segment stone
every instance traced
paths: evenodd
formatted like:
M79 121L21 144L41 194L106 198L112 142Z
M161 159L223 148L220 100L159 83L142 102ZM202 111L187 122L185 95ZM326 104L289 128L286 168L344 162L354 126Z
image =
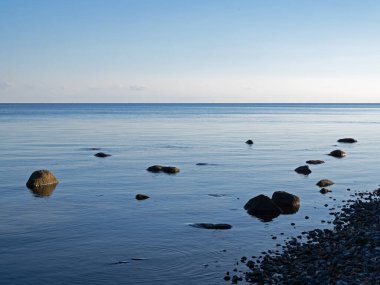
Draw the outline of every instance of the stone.
M245 204L244 209L251 215L255 216L264 221L270 221L274 218L279 216L282 212L282 210L267 196L261 194L251 199Z
M251 145L255 143L250 139L246 141L246 144Z
M181 172L180 171L180 169L176 167L170 166L166 166L162 167L162 172L169 174L173 174Z
M333 191L331 191L331 190L326 188L322 188L320 191L321 194L325 194Z
M51 196L53 192L57 186L57 184L49 184L51 185L38 186L40 187L32 188L30 189L34 196L37 197L47 197Z
M100 152L96 153L94 156L96 157L103 158L111 156L111 155L106 153Z
M308 164L316 165L326 163L322 160L309 160L305 162Z
M33 189L47 186L52 185L57 185L59 182L57 178L53 175L53 173L48 170L37 170L32 173L26 184L27 188Z
M135 196L136 200L144 200L150 198L150 197L144 194L138 194Z
M308 175L312 172L309 167L310 166L305 165L303 166L297 167L294 171L300 174L307 175Z
M357 141L356 139L350 138L344 138L340 139L336 142L345 143L356 143Z
M346 156L348 154L344 151L340 150L335 150L331 152L330 151L329 155L334 157L341 158Z
M155 165L151 166L146 169L147 171L157 173L162 171L162 166L160 165Z
M322 187L326 187L330 186L334 184L334 182L328 179L323 179L319 181L316 185L322 188Z
M196 224L191 224L192 227L207 229L218 230L225 230L230 229L233 227L229 224L221 223L220 224L206 223L194 223Z
M277 191L273 193L272 197L272 201L280 208L284 215L285 214L291 214L296 213L299 209L300 205L300 201L299 197L290 193L283 191Z
M196 163L197 166L204 166L208 165L208 163Z

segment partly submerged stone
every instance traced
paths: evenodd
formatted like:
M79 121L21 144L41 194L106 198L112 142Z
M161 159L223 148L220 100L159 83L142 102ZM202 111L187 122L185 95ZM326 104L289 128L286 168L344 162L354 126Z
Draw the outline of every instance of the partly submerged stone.
M322 194L325 194L333 191L329 190L331 189L326 188L322 188L319 192Z
M53 175L53 173L48 170L37 170L32 173L26 184L27 188L33 189L51 185L55 185L59 183L58 179Z
M277 191L273 193L272 197L272 201L281 209L284 214L293 214L297 212L299 210L300 206L300 198L297 196L293 194L283 191Z
M278 216L282 213L282 211L268 196L261 194L251 199L245 204L244 208L249 214L257 217L263 220L264 221L270 221L274 218Z
M103 158L111 156L111 154L108 154L103 152L99 152L94 155L96 157Z
M341 158L347 155L348 154L344 151L340 150L335 150L331 152L330 151L329 155L334 157Z
M251 145L255 143L250 139L245 142L245 143L249 145Z
M149 198L150 198L150 197L144 194L137 194L135 197L136 200L145 200Z
M164 166L158 165L154 165L147 168L147 171L156 173L163 172L169 174L175 174L181 171L180 170L180 169L176 167L172 166Z
M319 181L316 185L322 188L323 187L327 187L332 185L335 183L331 180L327 179L323 179Z
M306 161L307 164L316 165L326 163L322 160L310 160Z
M298 168L294 169L294 171L300 174L307 175L308 175L312 172L309 167L310 166L305 165L304 166L296 167Z
M344 138L340 139L336 142L345 143L356 143L357 141L356 139L350 138Z
M225 230L230 229L233 227L229 224L221 223L220 224L206 223L194 223L196 224L191 224L192 227L207 229L218 230Z
M146 169L147 171L157 173L162 171L162 166L160 165L155 165L151 166Z
M46 185L34 188L30 188L30 190L36 198L37 197L47 197L51 196L53 192L57 186L57 184L49 184L51 185Z

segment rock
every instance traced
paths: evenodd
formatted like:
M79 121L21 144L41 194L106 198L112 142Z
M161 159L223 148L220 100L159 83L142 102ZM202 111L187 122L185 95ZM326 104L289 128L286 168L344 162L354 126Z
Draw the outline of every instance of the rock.
M162 166L160 165L155 165L151 166L146 169L147 171L157 173L162 171Z
M326 163L322 160L310 160L306 161L307 164L318 165L316 164L321 164Z
M110 154L105 153L101 152L99 152L94 155L95 156L101 158L103 158L111 156Z
M147 171L156 173L161 172L163 172L169 174L174 174L180 172L180 169L176 167L170 166L169 166L154 165L147 168Z
M273 193L272 197L272 201L280 208L284 215L285 214L291 214L295 213L299 210L300 204L300 200L298 196L289 193L284 191L277 191Z
M59 182L57 178L53 175L53 173L48 170L37 170L32 173L26 184L27 188L33 189L47 186L52 185L57 185Z
M328 179L323 179L319 181L316 185L320 187L325 187L330 186L334 184L334 182Z
M30 189L34 196L37 197L47 197L51 196L53 192L57 186L57 184L49 184L51 185L46 185Z
M344 138L340 139L336 142L345 143L356 143L357 141L356 139L350 138Z
M267 196L261 194L251 199L245 204L244 208L249 214L257 217L263 220L264 221L270 221L274 218L278 216L282 213L282 210Z
M144 200L150 198L150 197L144 194L138 194L135 196L136 200Z
M180 169L176 167L170 166L164 166L166 167L162 167L162 172L169 174L173 174L181 172L180 171Z
M321 194L325 194L333 191L331 191L331 190L326 188L322 188L320 191Z
M300 174L308 175L312 172L309 167L310 166L305 165L303 166L297 167L294 171Z
M229 224L220 223L222 224L203 223L195 223L190 225L197 228L209 229L218 230L225 230L230 229L233 227Z
M379 188L373 191L373 193L374 195L379 196L380 196L380 188Z
M255 143L250 139L245 142L245 143L249 145L251 145Z
M208 165L208 163L196 163L197 166L204 166Z
M348 154L344 151L340 150L335 150L331 152L330 153L329 155L334 157L341 158L347 155Z

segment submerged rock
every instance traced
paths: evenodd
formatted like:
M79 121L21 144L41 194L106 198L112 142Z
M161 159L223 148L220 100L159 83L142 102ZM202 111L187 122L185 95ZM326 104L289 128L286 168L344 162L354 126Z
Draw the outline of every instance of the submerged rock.
M250 139L245 142L245 143L249 145L251 145L255 143Z
M348 154L344 151L340 150L335 150L331 152L330 151L329 155L334 157L341 158L347 155Z
M345 143L356 143L357 141L356 139L350 138L344 138L340 139L336 142Z
M150 172L156 173L163 172L169 174L174 174L180 172L180 169L176 167L170 166L153 165L153 166L148 167L146 170Z
M136 200L144 200L150 198L150 197L144 194L137 194L135 197Z
M326 188L322 188L319 192L322 194L327 194L325 193L333 192L331 190Z
M326 163L322 160L309 160L305 162L308 164L316 165Z
M208 163L196 163L197 166L204 166L208 165Z
M325 187L330 186L334 184L334 182L328 179L323 179L319 181L316 185L322 188L323 187Z
M230 229L233 227L229 224L221 223L220 224L204 223L195 223L190 225L197 228L209 229L218 230L225 230Z
M308 175L312 172L309 167L310 166L305 165L303 166L297 167L294 171L300 174L307 175Z
M57 184L49 184L51 185L46 185L30 189L30 190L36 198L37 197L47 197L51 196L53 192L57 186Z
M53 173L48 170L37 170L32 173L26 184L27 188L34 189L39 188L51 185L57 185L59 182L57 178L53 175Z
M96 157L103 158L111 156L111 154L103 153L104 152L99 152L94 155Z
M251 199L245 204L244 208L249 214L257 217L263 220L264 221L270 221L274 218L279 216L282 212L282 210L267 196L261 194Z
M272 197L272 201L282 210L283 214L293 214L297 212L299 210L300 206L300 198L297 196L293 194L283 191L277 191L273 193Z

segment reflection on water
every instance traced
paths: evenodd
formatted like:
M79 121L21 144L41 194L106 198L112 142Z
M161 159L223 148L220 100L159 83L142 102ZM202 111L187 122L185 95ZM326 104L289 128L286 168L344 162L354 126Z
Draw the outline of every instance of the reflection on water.
M33 194L36 197L47 197L51 196L54 191L56 188L58 184L49 184L51 185L46 185L38 187L33 188L29 188L29 189Z

